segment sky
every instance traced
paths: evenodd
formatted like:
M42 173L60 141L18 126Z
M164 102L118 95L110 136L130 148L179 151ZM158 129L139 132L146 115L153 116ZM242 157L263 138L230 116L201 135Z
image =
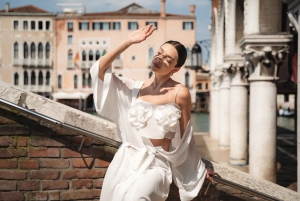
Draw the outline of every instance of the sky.
M61 7L57 7L57 3L82 3L85 7L87 12L100 12L115 11L120 9L132 3L136 3L148 9L153 10L160 12L161 0L84 0L86 1L80 0L3 0L0 4L0 10L5 9L5 3L8 2L11 8L32 4L33 5L53 13L61 12L62 11ZM197 21L196 29L197 35L197 41L205 40L210 39L210 32L208 28L210 24L211 14L211 0L166 0L166 13L179 14L190 15L189 5L196 5L195 14ZM201 45L202 50L203 54L203 62L210 58L208 58L208 52L205 47ZM206 47L209 48L209 45Z

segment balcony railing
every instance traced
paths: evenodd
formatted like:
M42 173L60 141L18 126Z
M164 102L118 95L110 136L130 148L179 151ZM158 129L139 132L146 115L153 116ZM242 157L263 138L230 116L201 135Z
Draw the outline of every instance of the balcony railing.
M67 62L67 68L74 68L74 62L71 60Z

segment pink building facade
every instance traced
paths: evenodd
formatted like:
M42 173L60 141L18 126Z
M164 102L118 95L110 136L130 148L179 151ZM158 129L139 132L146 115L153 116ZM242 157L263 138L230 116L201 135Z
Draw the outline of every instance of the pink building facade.
M195 102L195 72L190 69L191 65L191 50L196 40L196 19L194 15L195 6L190 6L190 15L183 15L169 14L165 13L165 0L161 1L161 12L146 9L135 3L114 12L79 14L72 10L56 16L54 28L56 31L56 56L54 61L55 71L55 80L53 98L64 103L66 99L72 99L75 108L77 102L80 110L93 105L87 102L92 101L92 97L91 80L89 76L89 69L93 63L108 51L120 43L129 33L152 22L157 28L154 34L142 43L131 46L114 61L112 66L113 72L117 75L139 80L146 80L152 73L149 67L153 57L163 43L168 40L178 40L187 48L188 56L186 63L179 72L173 75L173 79L177 80L188 87L191 92L193 102Z

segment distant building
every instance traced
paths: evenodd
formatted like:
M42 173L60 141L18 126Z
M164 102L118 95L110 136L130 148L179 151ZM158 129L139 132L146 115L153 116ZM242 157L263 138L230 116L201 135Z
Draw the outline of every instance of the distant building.
M169 14L165 13L165 0L161 1L161 11L159 12L147 9L139 5L134 3L114 12L92 13L79 13L69 9L64 13L58 14L55 21L56 37L56 53L57 57L54 61L54 67L56 65L54 91L54 99L67 104L74 104L74 107L84 108L93 106L92 99L91 79L89 76L89 68L103 55L112 48L120 43L129 33L152 22L157 28L154 34L145 41L139 44L131 46L116 59L112 64L113 72L117 75L139 80L145 80L150 77L152 73L149 67L153 57L163 43L168 40L177 40L187 47L188 57L184 67L177 73L173 75L174 79L184 84L190 89L194 104L196 99L195 84L195 72L190 69L191 61L191 50L196 40L196 19L194 15L195 6L190 6L191 11L190 15L183 15Z
M196 40L196 19L194 15L195 5L190 5L190 15L169 14L165 12L165 0L161 0L161 12L147 9L134 3L114 12L86 13L68 8L63 9L62 13L54 14L31 5L15 8L10 8L7 2L5 10L0 10L0 80L23 88L74 107L85 110L93 107L93 101L91 83L89 72L90 67L104 54L123 40L130 33L152 22L157 28L154 34L141 44L131 46L114 61L112 65L113 71L116 75L144 81L152 75L150 68L151 60L162 44L168 40L177 40L187 47L188 56L185 64L180 71L171 77L184 84L190 89L193 105L196 101L196 79L195 72L191 68L191 50Z
M7 82L47 97L50 98L52 94L53 78L53 60L55 56L54 45L55 35L54 37L53 20L55 15L46 11L31 5L11 9L8 2L6 4L6 9L0 11L0 80Z

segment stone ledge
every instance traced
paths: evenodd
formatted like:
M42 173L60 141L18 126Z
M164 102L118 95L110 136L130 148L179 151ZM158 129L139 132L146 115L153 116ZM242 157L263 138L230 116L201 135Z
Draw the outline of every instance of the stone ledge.
M214 169L214 171L218 172L222 177L222 178L241 185L243 186L257 191L277 198L283 200L289 201L294 200L300 200L300 195L296 192L278 185L274 183L255 177L251 175L230 167L223 165L221 165L217 163L211 162Z
M37 112L44 115L52 118L65 124L68 124L75 127L80 128L84 130L92 132L114 140L120 142L115 125L115 124L106 120L86 113L67 106L49 99L17 87L4 82L0 81L0 98L15 104L23 106L27 106L28 109L33 109Z

